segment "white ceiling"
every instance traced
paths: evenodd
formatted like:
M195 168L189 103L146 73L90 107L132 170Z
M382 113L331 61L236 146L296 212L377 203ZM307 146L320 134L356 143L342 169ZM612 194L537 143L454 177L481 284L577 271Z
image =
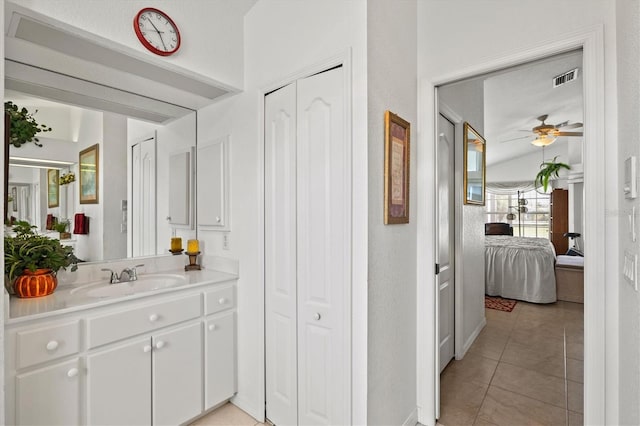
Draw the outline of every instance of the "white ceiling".
M546 123L555 125L566 121L583 123L582 52L576 51L484 76L484 135L487 142L487 166L539 151L539 147L534 146L530 143L534 138L534 134L527 131L541 123L535 118L548 113ZM578 79L553 89L552 83L553 78L575 68L579 68ZM561 145L581 141L582 137L560 137L553 143ZM568 131L583 131L582 127Z

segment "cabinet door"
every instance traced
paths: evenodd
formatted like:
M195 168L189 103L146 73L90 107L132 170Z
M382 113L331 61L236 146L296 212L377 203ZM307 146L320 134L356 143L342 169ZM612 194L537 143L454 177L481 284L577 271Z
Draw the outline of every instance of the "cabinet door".
M87 387L88 423L92 425L142 425L151 423L151 339L147 337L92 354L87 357Z
M235 361L236 357L235 342L235 312L228 312L206 320L205 339L206 343L205 352L205 411L233 396L236 391L236 370Z
M175 425L180 424L202 413L203 401L202 391L203 385L203 365L202 323L196 323L153 336L153 360L152 364L153 376L153 425Z
M228 196L229 186L228 155L229 149L228 136L212 141L198 144L198 156L197 181L203 183L198 188L199 195L197 206L198 226L205 229L225 230L229 228L228 217Z
M77 358L69 361L53 365L27 373L16 375L16 425L69 425L80 424L80 360Z

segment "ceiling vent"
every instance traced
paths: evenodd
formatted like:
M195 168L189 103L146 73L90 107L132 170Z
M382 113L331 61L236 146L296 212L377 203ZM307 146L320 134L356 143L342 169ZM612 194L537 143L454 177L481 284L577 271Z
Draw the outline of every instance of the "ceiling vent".
M578 75L579 67L574 69L557 76L553 78L553 87L555 88L565 84L576 79L577 79Z

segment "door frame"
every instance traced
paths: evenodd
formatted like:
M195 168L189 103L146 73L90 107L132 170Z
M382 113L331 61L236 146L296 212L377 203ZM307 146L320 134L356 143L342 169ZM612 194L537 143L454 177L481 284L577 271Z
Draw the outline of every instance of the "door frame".
M432 210L436 194L434 185L436 122L438 112L436 87L475 76L578 49L583 50L584 129L585 233L590 237L584 242L585 260L584 289L585 294L584 337L584 424L605 424L605 397L608 383L615 383L615 378L605 379L605 352L610 356L618 351L615 347L607 349L607 336L605 332L606 306L616 302L605 300L605 211L605 119L604 30L603 25L597 25L530 48L513 52L483 63L471 64L457 72L432 78L421 78L419 82L419 145L432 148L417 151L418 193L425 195L418 198L417 257L426 261L417 263L417 400L419 422L427 426L435 425L437 385L437 315L437 288L433 266L435 262L435 216ZM608 363L616 363L615 358Z
M367 292L366 279L362 280L362 274L366 272L366 263L362 265L362 256L366 256L368 248L356 235L360 233L357 219L362 213L353 200L346 217L350 218L347 228L351 239L351 256L348 269L349 285L345 287L343 295L345 302L344 320L346 324L344 337L347 363L344 370L348 371L349 399L346 406L353 424L365 424L367 409L367 308L366 304L352 302L367 300ZM261 192L259 224L261 230L266 230L265 213L266 191L265 182L266 162L265 143L265 97L270 93L296 81L331 69L339 66L343 67L344 87L344 123L345 141L349 142L351 148L346 154L346 164L350 166L349 174L351 180L345 183L354 200L353 186L361 177L362 171L366 169L366 162L360 163L363 156L359 154L360 149L354 145L353 128L352 83L352 53L351 48L303 68L265 86L258 91L261 101L260 112L260 137L258 173ZM266 419L266 309L265 235L264 231L256 242L259 246L260 254L260 271L262 286L262 303L263 325L262 342L263 350L261 363L264 367L263 373L264 419Z

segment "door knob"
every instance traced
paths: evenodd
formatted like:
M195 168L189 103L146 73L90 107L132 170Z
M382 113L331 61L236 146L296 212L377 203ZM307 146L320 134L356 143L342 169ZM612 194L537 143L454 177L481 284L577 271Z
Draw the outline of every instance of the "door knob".
M155 346L156 349L160 349L164 347L165 346L165 342L161 341L158 341Z
M156 314L151 314L149 317L149 321L152 322L154 322L158 320L158 315Z
M227 301L227 299L223 297L224 298L220 298L218 302L219 302L220 305L222 305L226 303Z
M321 319L321 317L320 313L315 313L314 315L314 319L317 321Z
M59 345L60 344L56 341L54 340L47 342L46 349L49 351L53 351L57 349Z
M211 331L215 330L217 328L216 324L212 324L208 326L208 329Z
M67 376L70 378L77 376L78 372L78 369L76 368L71 368L69 371L68 369Z
M145 345L143 348L143 352L147 353L151 351L152 349L153 348L149 345Z

